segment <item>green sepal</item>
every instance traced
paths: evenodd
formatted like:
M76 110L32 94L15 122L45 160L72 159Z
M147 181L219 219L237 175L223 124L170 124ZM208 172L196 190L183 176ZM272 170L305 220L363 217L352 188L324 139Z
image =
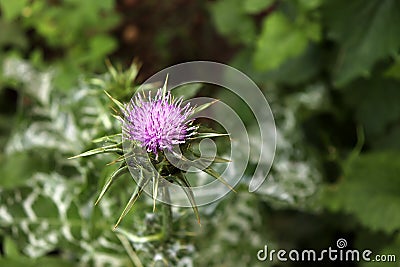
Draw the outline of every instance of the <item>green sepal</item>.
M114 143L116 144L121 142L122 134L120 133L118 134L110 135L97 138L91 141L94 143L109 142Z
M134 204L140 196L146 186L150 180L145 178L143 174L143 170L142 169L141 175L138 182L134 192L128 202L119 218L116 223L113 229L114 230L117 228L121 221L127 214L130 210Z
M123 104L119 101L111 96L108 92L104 90L104 92L110 99L113 103L115 103L120 110L120 111L125 110L125 108Z
M116 144L105 146L98 148L93 149L82 153L75 156L70 157L67 159L75 159L81 157L85 157L98 154L105 153L119 153L117 154L123 153L123 151L121 147L122 143L117 143L119 144Z
M113 172L103 187L101 192L95 203L96 206L108 190L112 184L116 179L124 174L129 172L129 169L125 162L118 168L118 169Z
M158 191L158 188L160 176L158 172L157 174L153 175L153 195L152 193L153 201L153 212L155 211L157 195Z
M204 172L215 178L225 185L231 190L234 192L236 192L232 186L224 179L223 178L219 173L212 168L210 167L206 167L208 168L200 169Z
M200 222L200 218L198 209L193 192L191 188L191 186L189 182L183 173L179 173L175 175L175 180L181 187L183 189L189 200L193 210L196 216L198 223L201 224Z
M168 73L167 73L164 84L162 88L162 93L163 97L166 96L167 89L168 77Z
M226 133L204 133L200 132L202 133L198 133L194 136L187 139L192 140L205 138L209 138L225 136L230 136L230 134Z
M205 157L200 154L196 152L191 149L188 150L196 157L201 160L203 160L207 162L208 163L227 163L232 162L231 160L220 157L214 156L216 157Z
M194 108L193 110L193 114L199 113L200 112L206 109L215 103L219 101L220 100L216 100L206 103Z

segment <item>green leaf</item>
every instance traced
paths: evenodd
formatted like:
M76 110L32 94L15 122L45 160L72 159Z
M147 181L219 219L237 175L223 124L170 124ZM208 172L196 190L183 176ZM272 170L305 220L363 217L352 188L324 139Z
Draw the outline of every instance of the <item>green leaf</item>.
M242 7L242 0L219 0L212 4L210 7L211 14L217 29L220 33L231 38L234 41L249 44L254 41L255 35L255 26L251 17L247 15L245 11Z
M21 14L23 9L26 5L28 2L28 0L11 0L13 1L7 0L0 0L0 5L2 13L2 14L6 20L10 21L12 20Z
M363 154L359 157L351 161L346 165L344 177L335 185L326 189L323 201L328 208L334 211L343 211L353 214L364 225L375 231L380 230L390 233L396 230L400 229L400 181L399 177L400 169L400 154L392 152L375 153Z
M400 80L400 60L399 56L398 56L396 61L385 71L385 76L388 77L395 78L399 80Z
M19 267L35 267L39 266L54 267L70 267L77 266L71 262L69 262L59 257L42 257L33 259L28 257L21 257L19 258L3 258L5 259L0 258L0 266Z
M24 85L21 89L22 89L36 100L44 105L48 105L49 103L51 91L53 89L51 81L53 77L52 71L48 70L45 72L40 72L29 63L19 59L10 57L3 61L3 75L8 78L14 79Z
M90 60L96 60L100 58L102 58L116 49L117 45L117 43L114 38L110 37L106 35L99 35L90 39L89 44L89 51L91 51L90 56L94 58Z
M244 1L243 2L243 7L246 12L250 14L255 14L260 12L264 10L272 4L274 3L274 0L246 0Z
M287 60L298 56L306 49L308 42L308 38L305 29L298 27L283 14L278 12L276 12L266 18L263 25L262 31L257 42L257 48L253 58L255 66L258 69L264 71L275 69Z
M26 151L24 152L20 152L9 155L5 159L1 161L0 166L0 172L2 176L0 180L0 188L5 188L9 189L18 187L27 183L33 175L37 172L44 171L48 171L51 169L50 165L46 160L45 154L41 156L37 153L30 151Z
M279 67L268 72L264 75L263 79L267 81L274 81L283 84L292 85L296 85L304 82L314 77L318 72L321 66L321 51L314 45L310 45L302 55L298 56L290 59L286 61L281 65Z
M321 4L326 0L299 0L297 1L301 7L302 8L307 11L315 9L321 6Z
M16 243L11 238L6 236L4 240L4 252L7 258L17 258L21 256L21 254Z
M29 186L25 186L11 190L2 190L0 193L0 225L6 229L11 227L19 230L13 236L13 238L18 238L18 245L23 252L31 257L38 257L42 256L56 248L61 239L75 242L74 235L77 228L82 222L76 205L73 201L80 193L81 189L73 178L68 179L57 174L48 174L38 173L31 178ZM40 226L46 224L46 229ZM63 231L63 227L68 231ZM83 237L79 235L79 239Z
M28 41L22 28L18 23L14 22L8 22L1 19L0 20L0 27L1 31L0 38L0 47L6 46L7 45L11 45L15 48L19 48L24 49L28 46ZM13 1L8 1L11 2Z
M187 99L189 99L195 96L201 88L204 85L200 83L190 83L192 84L188 84L177 87L172 90L171 93L177 98L181 97L186 100Z
M275 266L265 262L261 262L255 257L243 257L244 254L252 255L256 255L259 248L265 245L265 238L246 238L249 237L264 236L267 232L267 230L276 231L276 228L270 228L268 223L262 219L273 218L277 213L261 212L254 212L258 206L257 202L261 200L257 194L250 194L243 190L234 195L228 195L218 204L217 211L211 214L211 220L208 220L206 226L202 228L197 237L198 251L201 251L202 255L196 262L195 266L217 266L221 267L236 266L256 267ZM286 216L279 220L286 220ZM222 210L223 214L219 214Z
M348 1L344 0L331 0L327 2L323 9L330 37L338 42L340 49L336 64L334 71L336 85L342 86L358 76L362 75L364 76L369 75L371 69L377 61L388 57L397 53L400 47L400 9L400 2L397 0L371 0L367 1L361 0Z
M379 137L387 138L387 131L393 126L397 124L397 122L400 118L400 107L399 103L400 95L400 82L393 79L377 79L358 80L342 90L348 106L354 107L357 120L363 124L368 142L374 143Z

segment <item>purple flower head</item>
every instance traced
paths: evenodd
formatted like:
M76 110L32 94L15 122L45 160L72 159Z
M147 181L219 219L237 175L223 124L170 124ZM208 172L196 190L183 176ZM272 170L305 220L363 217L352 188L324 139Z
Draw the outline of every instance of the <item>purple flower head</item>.
M175 99L171 95L169 91L164 94L162 89L159 89L153 99L149 91L148 100L144 99L146 95L137 94L125 108L124 113L124 133L127 139L139 141L144 148L149 152L153 152L157 154L157 151L165 149L171 150L173 145L184 143L188 137L194 135L196 127L191 125L192 121L188 119L193 113L193 109L189 103L182 107L183 98Z

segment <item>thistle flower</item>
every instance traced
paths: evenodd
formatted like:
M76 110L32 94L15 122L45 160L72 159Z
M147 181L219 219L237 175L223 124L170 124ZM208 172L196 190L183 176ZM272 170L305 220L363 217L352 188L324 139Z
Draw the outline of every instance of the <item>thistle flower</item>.
M125 106L124 115L125 118L123 128L125 137L129 140L135 140L140 142L142 147L146 148L147 152L151 152L155 153L157 158L157 151L165 149L172 150L173 145L184 144L187 138L195 134L196 127L191 125L193 121L188 118L193 114L193 109L189 103L182 107L183 98L174 99L170 92L163 92L163 89L159 89L153 99L149 91L147 102L144 98L144 94L137 94L135 98L131 100L129 104Z
M96 143L107 142L103 146L89 150L71 158L85 157L105 153L116 153L119 157L111 163L120 163L119 167L113 172L103 187L97 199L96 204L100 201L116 179L130 171L128 158L132 155L125 151L121 139L121 135L128 140L137 141L148 152L154 153L156 161L158 161L159 152L166 149L171 151L174 146L191 141L197 142L202 139L230 135L225 133L205 132L206 127L194 126L192 115L198 113L212 105L215 101L210 102L194 107L189 104L183 105L183 97L175 99L167 89L167 79L164 86L153 96L150 91L147 98L145 94L138 94L127 104L123 104L105 91L105 93L121 112L116 117L121 120L123 127L122 133L103 136L92 141ZM159 182L167 177L182 187L188 198L199 223L200 219L198 210L191 186L185 175L185 171L174 165L166 158L159 162L151 162L160 175L145 175L142 168L137 177L137 186L113 229L115 229L127 214L144 190L148 183L152 180L153 188L153 212L157 197ZM234 191L234 189L207 163L226 163L231 161L218 157L211 159L204 158L205 162L191 159L201 157L187 146L182 152L183 157L179 158L183 163L200 170L218 180ZM165 218L163 227L167 229L170 219L170 208L165 208ZM169 189L163 184L162 193L169 200ZM159 238L168 239L168 235L164 229ZM110 73L117 73L116 69L111 68ZM131 73L127 76L135 79L135 75ZM133 79L126 83L131 84ZM137 68L132 68L133 72Z

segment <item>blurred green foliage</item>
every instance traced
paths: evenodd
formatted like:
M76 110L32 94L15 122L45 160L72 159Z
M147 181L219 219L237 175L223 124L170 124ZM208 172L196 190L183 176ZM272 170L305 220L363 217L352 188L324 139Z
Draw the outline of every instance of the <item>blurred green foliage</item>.
M78 76L82 70L94 72L95 71L104 70L103 66L104 58L117 48L117 41L108 33L119 23L119 17L114 8L114 0L95 1L97 0L80 1L73 0L61 1L29 1L21 0L13 1L1 0L0 5L2 13L0 20L2 31L0 39L0 49L7 49L9 54L17 54L29 59L37 66L45 66L51 64L58 69L56 79L60 86L67 87L72 85L72 81ZM0 59L4 59L4 55L0 55Z
M400 210L398 203L400 171L399 155L400 87L398 60L400 49L400 3L396 1L338 1L332 0L300 1L250 1L218 0L210 6L218 30L233 43L240 43L241 47L230 63L246 73L264 88L275 116L278 129L278 140L276 157L268 180L259 191L265 201L280 210L282 206L316 215L319 222L314 226L329 225L328 229L311 231L295 240L295 235L291 236L289 247L326 247L340 236L353 240L352 246L362 248L369 246L375 253L392 251L398 257L399 220ZM332 216L339 218L342 214L348 216L346 220L341 220L338 226L324 221ZM241 27L234 27L233 20L247 26L246 34L240 34ZM220 15L222 8L236 10L223 15L228 17L224 19ZM385 235L384 240L375 240L375 234ZM303 193L303 197L291 198L297 195ZM361 263L373 267L373 263ZM294 219L293 224L302 222ZM286 201L278 202L286 196Z
M326 249L342 237L347 239L351 248L370 249L375 253L396 254L397 262L386 266L398 266L400 245L400 59L400 2L396 0L244 0L189 1L185 5L177 0L162 4L152 1L61 1L0 0L0 96L0 266L146 266L293 266L288 262L258 262L256 252L266 244L273 249ZM126 176L113 186L98 208L93 206L99 190L115 167L106 166L114 158L107 156L69 161L69 157L96 146L89 141L94 138L120 131L120 126L111 115L110 102L101 90L106 89L115 97L124 101L129 100L137 70L135 64L129 71L104 74L106 57L126 64L127 45L115 33L117 27L131 24L136 19L141 22L135 51L143 52L136 55L147 71L185 60L204 59L226 62L247 74L260 86L270 103L276 119L278 141L275 161L268 179L255 195L247 193L247 184L252 172L247 172L237 192L217 203L201 209L203 226L199 229L189 209L174 210L174 238L167 244L137 242L137 236L155 234L160 228L160 217L151 211L152 202L147 198L141 199L121 226L122 232L111 232L112 226L130 196L133 180ZM222 100L232 97L224 91L197 87L188 92L189 96L210 92ZM251 117L242 114L249 129L253 147L258 145ZM188 25L178 19L184 12L194 19ZM383 266L376 263L355 262L352 266ZM124 4L139 12L124 10ZM237 101L234 108L241 109L242 102ZM326 262L333 267L339 263Z

